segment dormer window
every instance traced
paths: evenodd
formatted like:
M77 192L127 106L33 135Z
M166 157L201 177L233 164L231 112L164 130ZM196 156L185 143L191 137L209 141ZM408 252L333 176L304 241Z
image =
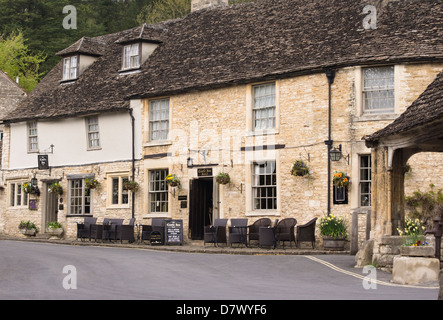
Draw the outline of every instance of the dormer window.
M124 69L132 69L139 68L140 66L140 45L139 43L135 43L133 44L125 45L124 47L123 68Z
M78 56L69 56L71 57L67 57L63 58L63 80L69 80L76 79L78 75Z

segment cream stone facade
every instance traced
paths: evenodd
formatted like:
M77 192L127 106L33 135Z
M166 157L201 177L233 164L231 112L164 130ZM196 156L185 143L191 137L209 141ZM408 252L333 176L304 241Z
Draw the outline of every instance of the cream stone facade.
M169 99L170 113L170 139L156 144L148 140L149 102L156 99L146 100L142 116L145 120L144 133L144 159L145 180L149 175L149 171L164 168L180 178L181 188L169 188L169 211L159 216L184 220L186 230L192 213L188 205L193 201L189 185L196 179L209 177L198 177L198 168L212 169L212 178L220 172L228 172L232 182L227 185L218 185L214 182L212 194L215 200L211 221L216 218L248 218L250 222L262 217L281 219L288 217L296 218L299 225L315 217L319 218L327 214L327 148L324 142L328 136L328 83L324 73L310 75L272 81L267 83L275 83L276 115L275 129L256 133L252 129L252 112L251 91L254 83L214 90L200 91L160 98ZM365 235L365 215L369 207L361 206L359 194L360 155L369 156L371 152L360 138L384 127L397 117L421 94L443 68L441 63L422 64L395 64L395 113L369 116L362 114L361 95L362 67L339 68L332 86L332 110L331 121L334 146L342 145L342 152L349 160L344 158L331 164L332 173L342 171L349 175L352 183L348 190L348 204L331 204L331 214L342 216L351 224L351 212L358 210L363 216L359 220L360 230L359 243L363 243ZM276 176L277 208L273 210L253 210L252 162L276 161ZM434 166L426 161L431 157L437 162L442 160L441 155L436 154L415 156L410 162L415 177L420 177ZM304 160L310 168L310 175L306 177L294 177L290 173L293 162L298 159ZM149 191L144 189L145 217L155 217L159 215L149 213ZM411 174L410 183L415 188L426 183L421 179L416 184ZM180 207L180 195L189 201L185 208ZM187 158L192 158L195 167L188 169Z
M264 216L272 219L296 218L298 225L328 214L343 216L348 223L352 239L361 245L368 236L391 234L393 229L392 221L402 223L394 200L379 195L390 192L393 185L382 179L403 178L400 167L390 176L385 174L392 150L375 153L362 138L394 122L421 95L443 69L440 29L434 27L441 22L441 4L434 1L377 1L377 28L365 28L364 4L358 1L304 2L285 0L252 2L235 6L220 5L227 1L193 1L193 10L188 16L93 38L84 37L58 54L64 59L39 83L33 94L3 119L4 131L0 199L3 205L0 214L0 232L16 234L19 220L33 220L43 231L46 221L56 219L64 224L66 237L75 237L75 223L87 216L102 218L135 218L137 224L150 224L153 218L183 219L185 241L203 239L203 227L212 224L216 218L247 218L250 223ZM413 169L407 178L407 192L432 183L441 187L441 154L415 154L408 162ZM309 166L309 176L292 176L291 169L296 160L303 160ZM339 171L350 177L351 184L345 188L336 188L332 183L333 175ZM41 196L22 194L22 184L36 178ZM139 190L133 195L120 188L126 177L139 183ZM59 181L65 191L56 199L47 191L49 183ZM37 169L36 157L40 154L47 155L50 163L49 169ZM84 187L86 177L100 181L101 187L88 193ZM68 63L85 55L91 57L78 73L76 64ZM214 178L220 173L228 173L232 181L220 186ZM167 175L175 175L182 182L175 188L165 183ZM332 150L340 155L338 161L329 160ZM100 135L101 146L95 144L97 130ZM403 19L412 14L419 15L420 19Z

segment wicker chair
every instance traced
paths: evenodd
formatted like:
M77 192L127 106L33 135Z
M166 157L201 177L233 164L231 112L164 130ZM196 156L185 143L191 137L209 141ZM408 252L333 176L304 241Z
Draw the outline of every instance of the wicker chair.
M227 246L226 227L228 219L216 219L213 226L205 226L204 231L204 245L207 243L213 243L215 247L219 243L225 243Z
M300 225L296 227L296 246L300 248L300 243L303 242L311 242L313 250L315 247L315 232L316 222L317 218L315 218L303 225Z
M276 240L280 245L280 242L283 242L283 247L285 241L289 241L290 243L291 248L292 246L292 240L295 244L295 236L294 232L295 226L297 222L295 218L287 218L282 220L278 223L278 224L276 228Z
M116 234L115 238L116 240L120 240L121 244L124 240L126 240L130 243L131 243L135 241L134 232L134 228L135 218L131 218L128 224L129 225L116 225Z
M241 243L247 246L247 229L248 219L231 219L231 227L229 227L229 242L231 246L231 248L233 243Z
M259 240L259 232L261 227L267 227L271 226L271 220L268 218L261 218L254 222L252 225L248 226L249 236L248 235L249 240L249 244L250 244L252 240L257 241Z
M99 238L99 240L103 240L103 238L104 232L103 234L104 228L106 228L108 226L110 219L105 217L102 224L97 224L95 223L90 225L90 238L95 240L93 241L97 241Z
M117 226L122 225L124 220L125 219L110 219L109 222L110 224L108 232L109 232L108 234L109 240L117 240Z
M92 224L96 224L97 218L89 217L85 217L83 223L77 223L77 241L79 238L82 240L88 238L90 241L91 239L91 226Z

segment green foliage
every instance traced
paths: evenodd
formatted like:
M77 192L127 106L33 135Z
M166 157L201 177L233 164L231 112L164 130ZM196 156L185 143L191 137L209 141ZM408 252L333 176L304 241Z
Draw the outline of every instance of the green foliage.
M5 72L14 80L19 76L19 83L23 88L29 92L36 86L41 75L39 71L40 64L45 60L45 56L41 53L34 55L30 51L25 43L25 40L21 32L13 32L8 36L0 35L0 69Z
M152 24L171 19L181 18L185 16L190 13L191 9L191 0L154 0L147 4L141 11L137 18L138 23L141 24L145 23ZM254 0L230 0L229 5L249 2L251 2Z
M422 221L426 229L432 229L433 224L433 220L436 215L436 211L439 206L443 206L443 189L434 190L435 186L436 185L430 184L430 190L426 192L422 192L419 190L415 191L411 196L405 196L405 200L406 208L410 211L409 216L414 219L418 219Z
M55 221L51 221L53 222L48 222L47 227L53 229L62 228L62 226L59 222Z
M341 217L337 217L334 215L327 215L329 216L322 217L320 220L319 226L320 230L320 234L323 236L327 236L332 237L336 239L346 238L347 236L347 226L345 220Z
M32 222L28 220L29 221L21 221L18 227L20 229L27 229L25 230L35 229L37 233L38 232L38 228L36 227L35 223Z
M25 44L31 53L31 56L47 57L40 67L38 80L49 71L60 61L60 57L55 54L74 43L83 36L92 37L128 29L138 25L136 18L142 8L153 0L129 0L125 1L103 0L0 0L0 33L7 37L20 32L23 36ZM63 29L63 19L68 15L63 13L63 9L67 4L75 7L77 11L77 29Z

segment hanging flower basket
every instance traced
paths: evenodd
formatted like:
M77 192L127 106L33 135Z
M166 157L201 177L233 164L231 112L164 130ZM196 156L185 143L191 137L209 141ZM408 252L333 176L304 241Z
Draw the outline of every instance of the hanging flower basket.
M138 190L139 188L139 186L137 182L129 180L128 180L124 182L123 186L125 190L130 190L128 191L134 192Z
M173 187L176 187L180 185L180 179L174 174L169 174L165 179L168 184Z
M309 168L303 160L298 160L294 162L294 163L291 170L291 174L294 176L304 176L309 174Z
M334 186L339 187L348 187L350 183L350 177L345 174L342 172L337 172L334 174L333 181Z
M24 182L22 186L23 191L28 194L36 194L34 195L40 196L40 191L37 185L33 185L29 182Z
M228 173L220 172L222 173L217 174L217 176L215 178L217 183L224 185L229 183L230 181L230 177Z
M60 195L64 194L63 193L63 189L59 182L53 182L48 188L48 192L53 193Z
M100 183L96 180L92 178L86 178L85 181L85 188L88 189L95 189L99 187L100 185Z

